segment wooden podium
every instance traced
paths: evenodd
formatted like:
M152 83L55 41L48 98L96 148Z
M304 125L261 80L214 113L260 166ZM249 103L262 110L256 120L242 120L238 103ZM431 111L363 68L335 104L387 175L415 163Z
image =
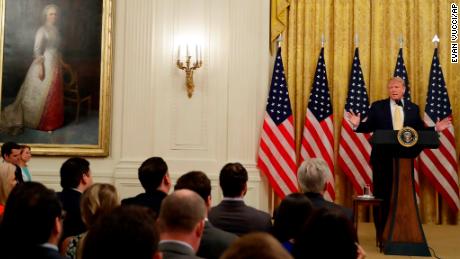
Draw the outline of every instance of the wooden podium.
M384 254L397 255L424 256L431 256L422 227L416 197L414 181L414 158L425 148L437 148L439 145L438 134L434 131L423 131L415 132L415 130L411 129L415 133L416 139L411 143L409 148L406 142L401 142L402 134L398 135L398 131L388 130L380 130L375 132L371 141L374 147L384 148L393 154L393 188L388 217L385 226L383 234L383 241L384 245L383 250ZM410 131L406 127L402 130Z

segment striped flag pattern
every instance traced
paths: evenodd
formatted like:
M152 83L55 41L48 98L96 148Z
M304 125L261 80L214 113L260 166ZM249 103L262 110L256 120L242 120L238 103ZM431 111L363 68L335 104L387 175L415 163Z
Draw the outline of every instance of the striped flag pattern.
M440 147L437 149L426 149L420 154L419 165L421 170L427 177L444 199L452 210L456 212L460 209L458 179L458 167L455 140L454 128L452 124L451 126L439 133L440 137ZM452 117L452 112L447 90L438 56L438 49L435 47L432 62L427 97L424 118L425 124L429 126L435 126L435 122L439 119L441 120L448 117Z
M334 166L333 162L334 156L333 149L334 145L333 136L333 113L330 95L328 87L326 68L324 57L324 48L322 48L318 60L315 75L309 99L301 143L301 162L308 158L323 158L328 165L328 180L326 184L326 190L324 194L325 199L331 200L331 201L335 199L334 181Z
M281 54L281 48L278 49L274 65L273 74L267 103L265 116L260 141L257 164L260 169L268 178L271 185L275 192L279 197L283 198L289 193L298 191L296 174L297 168L296 162L294 125L291 107Z
M344 116L342 120L341 137L340 135L338 161L339 165L352 184L355 190L359 195L363 195L363 186L366 185L372 186L372 171L370 163L370 158L371 146L369 140L371 134L367 133L358 133L354 132L353 127L350 122L346 119L346 113L352 111L356 114L360 114L362 119L366 119L369 109L369 100L359 58L359 49L356 47L354 55L348 89L347 98L344 111Z

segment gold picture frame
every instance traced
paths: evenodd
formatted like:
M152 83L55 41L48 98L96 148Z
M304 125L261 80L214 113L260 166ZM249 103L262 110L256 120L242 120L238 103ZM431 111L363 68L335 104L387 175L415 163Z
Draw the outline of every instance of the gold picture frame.
M0 81L0 143L11 141L31 146L34 155L51 156L109 156L110 142L112 85L113 0L84 0L80 1L66 0L57 1L47 0L0 0L1 15L0 24L0 70L2 77Z

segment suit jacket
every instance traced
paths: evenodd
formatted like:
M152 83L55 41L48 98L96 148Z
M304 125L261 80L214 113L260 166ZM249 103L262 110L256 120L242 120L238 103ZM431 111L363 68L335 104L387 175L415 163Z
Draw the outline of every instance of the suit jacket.
M184 245L178 243L172 242L160 242L159 245L159 251L161 251L163 255L163 259L200 259L201 257L196 256L194 251L190 248Z
M62 204L63 208L65 212L65 216L63 224L64 224L62 238L63 241L67 237L77 235L86 231L86 227L81 218L80 204L81 192L73 189L69 189L65 188L61 192L57 194Z
M230 245L234 241L239 237L237 235L222 230L215 227L207 220L205 223L204 231L197 254L198 256L209 259L218 259L223 253Z
M361 122L356 131L357 132L366 133L373 132L377 130L393 130L392 117L390 103L390 99L388 98L386 99L377 101L372 104L367 117L367 120ZM404 100L403 113L404 111L404 121L403 125L412 127L416 130L429 129L433 128L426 128L420 116L419 111L419 107L415 104L407 100Z
M313 204L314 208L331 208L336 209L342 211L347 218L351 221L353 221L353 213L351 209L349 208L344 207L335 203L325 200L321 194L317 193L308 192L304 194L310 199L310 200Z
M22 251L19 251L18 254L17 254L12 257L7 257L7 259L9 258L22 259L28 259L32 258L37 259L64 259L68 258L66 257L61 256L57 250L47 247L39 246L38 246L31 248L27 248Z
M240 236L250 232L260 231L265 232L269 232L272 226L271 217L268 213L261 211L249 206L245 205L244 201L240 200L223 200L221 203L211 209L208 215L209 221L216 227L228 232L230 232Z
M138 205L150 208L151 209L158 215L159 215L160 208L162 200L167 196L167 194L161 191L156 190L152 192L150 192L142 193L134 197L128 198L122 200L121 203L123 206L128 205Z

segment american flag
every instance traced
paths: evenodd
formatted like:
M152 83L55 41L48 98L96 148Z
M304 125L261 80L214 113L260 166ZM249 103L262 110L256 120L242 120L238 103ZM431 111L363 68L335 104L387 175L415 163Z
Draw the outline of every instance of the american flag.
M404 95L404 99L409 101L411 100L410 87L408 76L403 57L403 50L404 49L400 48L398 54L397 60L393 76L395 77L397 76L403 79L405 83L406 90Z
M458 169L454 130L453 124L451 126L439 133L440 137L440 145L438 149L424 149L420 156L420 168L437 190L447 202L451 209L456 212L459 210L460 206L457 167ZM435 48L431 68L427 97L424 118L425 123L429 126L435 126L435 122L439 119L441 120L448 117L452 117L452 112L447 90L439 60L437 47Z
M371 134L367 133L358 133L354 132L353 127L350 122L346 119L346 113L352 111L356 114L360 114L362 119L366 119L369 109L369 100L359 58L359 49L356 47L352 65L347 98L344 111L344 116L342 120L341 136L339 143L339 147L338 164L351 181L356 192L361 195L363 194L363 186L367 185L371 186L372 182L372 171L370 163L370 157L371 147L369 140Z
M324 50L322 47L317 64L315 75L308 103L303 133L301 151L301 160L303 161L307 158L323 158L328 165L328 179L324 196L328 200L335 200L334 179L334 167L333 160L334 156L333 149L334 145L333 136L333 113L330 95L328 86L325 61L324 60Z
M296 173L297 169L296 162L294 125L291 107L281 54L281 48L278 48L277 55L275 61L270 90L267 102L266 111L260 142L257 165L267 176L272 187L278 196L284 198L287 194L298 191Z
M404 94L404 100L411 100L410 87L410 85L408 75L404 61L403 56L403 50L401 47L399 50L397 59L393 76L395 77L397 76L403 79L405 84L406 90ZM414 171L415 189L417 197L417 201L419 202L420 193L419 184L419 179L418 172L419 170L417 164L417 159L419 158L416 158Z

